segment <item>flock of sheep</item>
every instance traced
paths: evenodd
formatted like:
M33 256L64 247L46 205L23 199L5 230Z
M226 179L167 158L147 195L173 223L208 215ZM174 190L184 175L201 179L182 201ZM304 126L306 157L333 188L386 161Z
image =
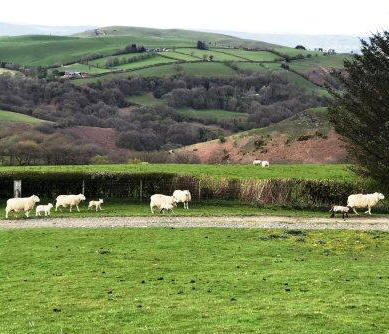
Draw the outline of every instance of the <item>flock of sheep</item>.
M377 205L379 201L385 199L384 195L380 193L372 194L356 194L348 196L347 206L334 206L330 209L331 217L335 217L335 213L341 213L343 218L347 217L351 209L358 215L357 208L365 208L369 209L365 213L371 214L371 209ZM169 211L174 213L173 209L179 203L183 203L185 209L189 209L189 204L191 197L189 190L175 190L171 196L159 194L155 194L150 197L150 209L154 215L154 209L158 209L162 213ZM29 217L29 213L36 206L35 212L36 216L41 216L41 213L48 217L53 206L50 202L46 205L35 205L40 202L39 196L33 195L27 198L12 198L7 201L6 212L6 218L8 218L10 212L17 212L24 211L26 216ZM59 195L56 199L55 211L64 207L69 207L71 213L74 205L79 213L79 204L87 198L82 194L76 195ZM88 209L102 210L103 198L96 201L90 201L88 205Z
M10 212L16 212L24 211L27 218L29 217L30 212L36 206L35 211L36 216L41 216L42 212L46 216L50 216L51 210L53 207L53 203L48 203L47 205L35 205L41 201L38 196L34 195L26 198L12 198L7 201L6 210L6 218L8 218ZM150 208L152 213L154 213L154 208L157 208L161 212L169 211L173 212L173 208L177 206L178 203L184 203L184 208L189 209L189 203L191 200L191 195L189 190L175 190L172 196L168 196L157 194L150 197ZM79 213L80 212L79 205L81 202L87 200L83 194L79 194L77 195L59 195L56 199L55 212L62 207L69 207L71 213L74 205ZM101 206L104 202L102 198L97 201L89 201L88 210L95 208L95 211L102 210Z

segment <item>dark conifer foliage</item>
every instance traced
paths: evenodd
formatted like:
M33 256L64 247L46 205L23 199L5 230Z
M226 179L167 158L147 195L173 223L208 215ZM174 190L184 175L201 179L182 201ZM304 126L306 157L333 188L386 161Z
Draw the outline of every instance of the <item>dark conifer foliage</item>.
M345 60L345 74L338 73L337 76L342 83L344 88L341 92L331 91L336 100L330 111L330 118L337 132L343 136L348 146L350 155L354 158L356 165L355 169L359 174L372 177L384 184L386 188L389 184L389 32L375 34L366 41L362 41L361 55L356 55L350 60Z

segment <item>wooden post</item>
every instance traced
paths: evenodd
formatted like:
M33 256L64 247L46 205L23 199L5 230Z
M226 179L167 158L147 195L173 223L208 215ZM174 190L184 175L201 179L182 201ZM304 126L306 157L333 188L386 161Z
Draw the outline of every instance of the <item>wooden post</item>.
M14 198L18 198L21 197L22 193L22 181L20 180L14 180Z
M140 201L142 201L143 195L143 183L141 178L140 180Z

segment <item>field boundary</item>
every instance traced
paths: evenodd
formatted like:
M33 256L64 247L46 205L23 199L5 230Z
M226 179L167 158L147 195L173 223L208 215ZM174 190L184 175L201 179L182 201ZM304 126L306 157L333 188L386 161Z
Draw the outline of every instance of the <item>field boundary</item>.
M39 228L240 228L263 229L304 230L343 230L366 231L378 231L389 232L389 218L364 217L354 218L344 220L340 219L270 216L246 217L186 217L164 216L151 216L149 217L136 217L72 218L58 218L23 220L11 220L0 223L0 230Z

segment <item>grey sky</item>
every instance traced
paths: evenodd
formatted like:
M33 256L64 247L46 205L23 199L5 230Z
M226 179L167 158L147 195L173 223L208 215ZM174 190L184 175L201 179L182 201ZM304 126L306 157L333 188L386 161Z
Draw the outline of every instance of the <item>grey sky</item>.
M155 0L139 1L111 0L107 1L73 0L60 1L50 0L6 0L1 3L0 22L48 25L89 25L98 26L119 25L164 28L171 28L240 31L244 32L261 33L345 34L358 36L385 29L389 30L389 0L371 0L367 1L353 0L328 0L324 1L306 0L287 1L283 0L272 1L252 0L228 1L202 0L190 1L169 0L159 1Z

